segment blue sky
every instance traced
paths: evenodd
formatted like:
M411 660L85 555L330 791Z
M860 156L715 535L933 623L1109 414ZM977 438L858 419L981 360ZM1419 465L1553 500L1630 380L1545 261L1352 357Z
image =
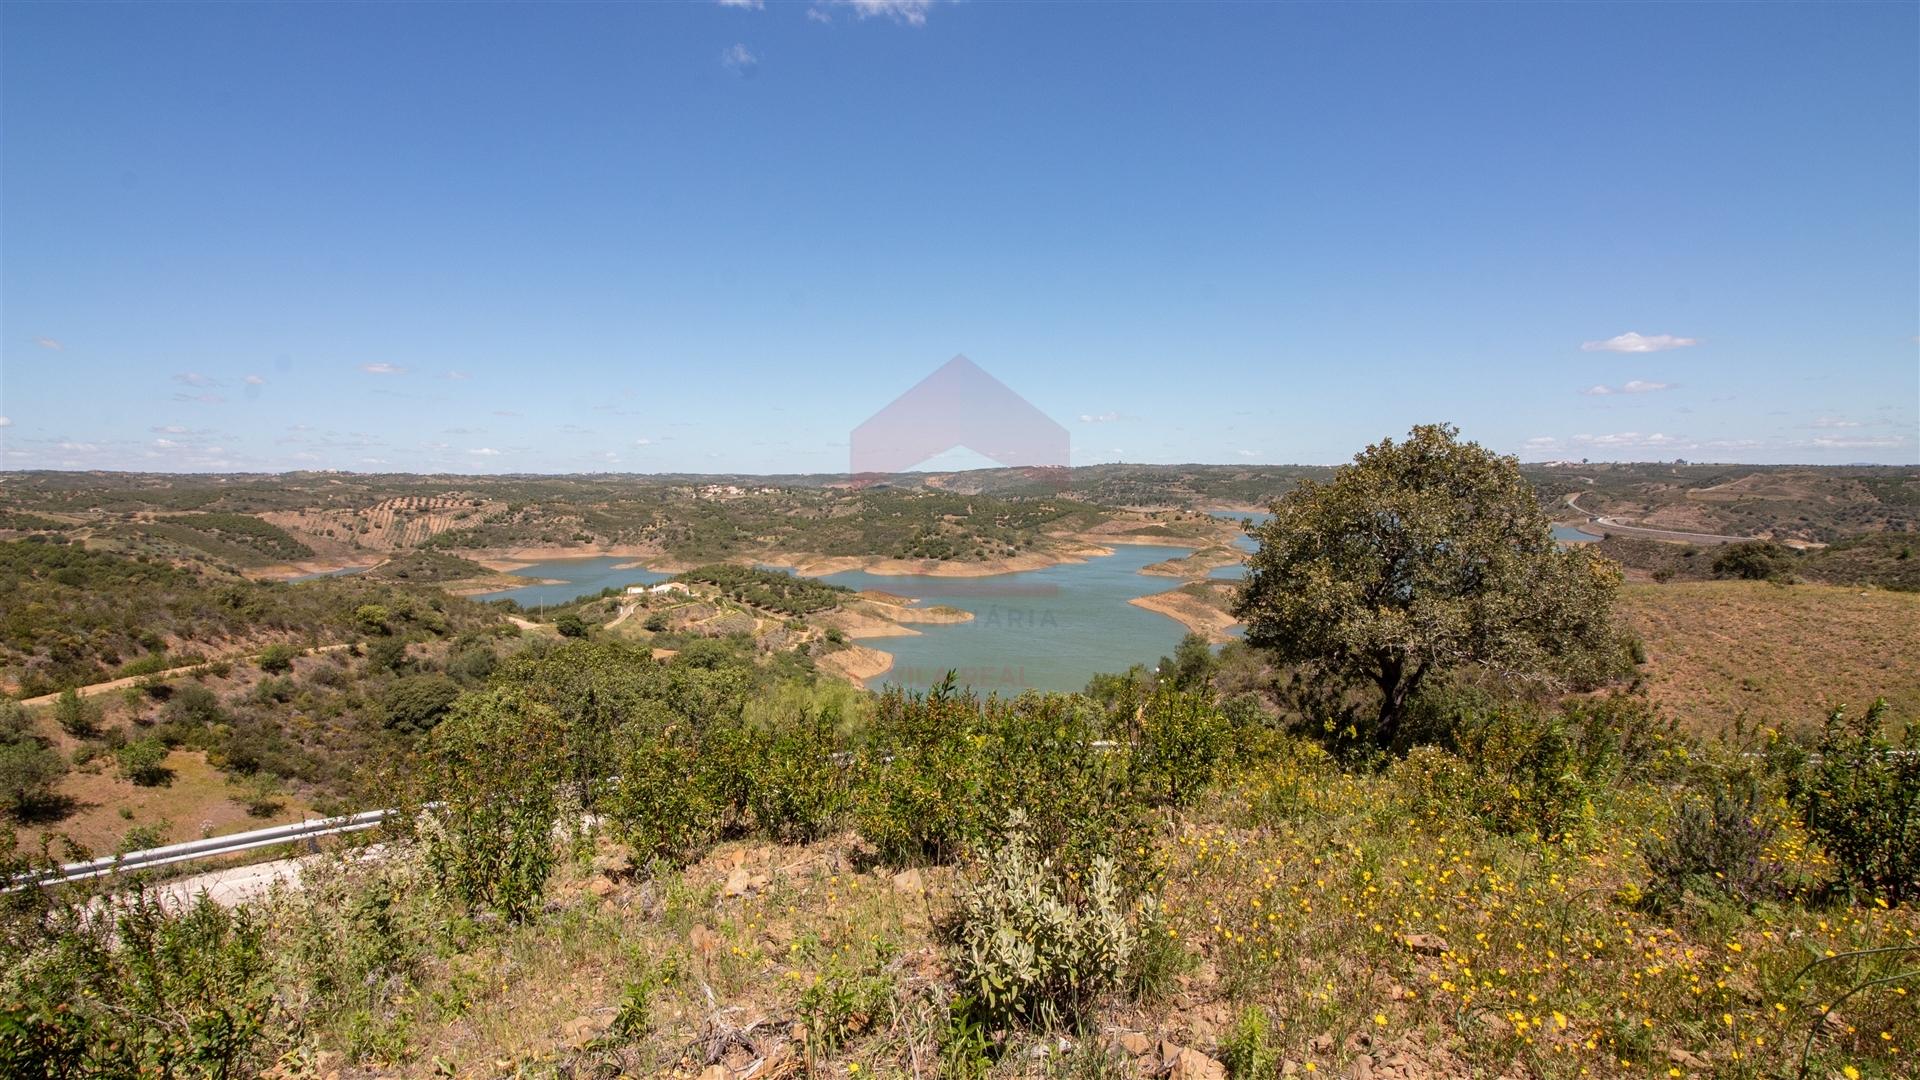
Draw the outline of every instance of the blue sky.
M1920 447L1920 6L1912 4L1640 4L778 3L752 4L6 4L0 7L0 446L6 468L439 471L842 471L850 429L953 355L964 353L1072 430L1074 461L1332 462L1414 423L1446 418L1483 443L1527 458L1914 463Z

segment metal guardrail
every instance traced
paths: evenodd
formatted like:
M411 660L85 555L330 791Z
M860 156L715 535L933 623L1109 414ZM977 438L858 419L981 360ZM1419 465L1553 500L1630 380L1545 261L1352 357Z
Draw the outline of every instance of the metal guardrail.
M116 873L126 873L264 848L375 828L399 810L377 809L344 816L319 819L185 842L63 865L58 871L22 877L0 891L9 891L34 885L49 885L76 882ZM1121 744L1112 740L1097 740L1088 745L1097 752L1109 752ZM1920 753L1914 750L1891 749L1882 752L1887 757L1906 758ZM852 759L851 751L832 755L842 765ZM1821 756L1816 753L1807 758L1808 763L1818 764ZM1750 751L1741 756L1755 759L1763 755ZM425 804L430 809L439 806L438 802ZM617 784L618 776L608 778Z
M58 871L17 880L10 888L77 882L111 874L131 872L284 844L317 840L322 837L360 831L378 826L396 810L378 809L338 817L319 819L216 837L212 837L63 865Z

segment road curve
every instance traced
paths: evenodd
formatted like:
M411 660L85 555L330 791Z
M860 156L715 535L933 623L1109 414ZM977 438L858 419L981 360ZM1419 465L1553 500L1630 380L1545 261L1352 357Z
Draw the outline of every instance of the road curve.
M1692 543L1706 545L1719 545L1748 542L1760 539L1756 537L1700 533L1650 528L1620 523L1615 519L1593 514L1578 505L1579 492L1566 495L1566 506L1586 517L1588 522L1597 528L1621 535L1646 538L1679 543Z

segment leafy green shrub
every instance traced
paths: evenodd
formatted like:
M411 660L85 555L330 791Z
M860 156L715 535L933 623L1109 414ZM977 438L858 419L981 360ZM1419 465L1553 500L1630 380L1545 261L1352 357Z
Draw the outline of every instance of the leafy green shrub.
M358 606L354 611L353 616L354 623L361 632L368 634L389 634L392 614L385 605L371 603Z
M1858 720L1848 721L1844 706L1835 708L1828 717L1817 747L1821 760L1795 779L1792 793L1809 830L1832 856L1844 887L1882 896L1895 903L1920 897L1920 724L1909 723L1898 745L1885 732L1886 701L1880 698Z
M576 612L566 612L557 617L554 625L560 636L568 638L585 638L588 634L588 626Z
M68 769L59 754L33 732L31 723L23 708L15 702L0 702L0 809L18 817L28 817L45 811L56 803L56 787Z
M116 752L116 760L123 777L137 786L147 787L164 785L172 779L173 771L165 765L168 749L157 739L149 737L129 742Z
M1147 700L1138 715L1131 774L1134 792L1153 805L1183 805L1212 784L1232 745L1232 727L1207 694L1160 689Z
M275 675L284 674L292 669L294 659L300 654L300 650L285 644L274 644L262 651L256 659L256 664L262 672Z
M74 738L89 738L97 732L101 711L97 703L82 699L74 689L70 688L61 693L54 706L54 716L61 729Z
M1645 855L1653 881L1646 895L1656 908L1676 904L1685 893L1728 897L1750 906L1780 896L1782 869L1767 853L1779 829L1756 777L1742 773L1726 777L1714 777L1705 791L1685 792L1665 832L1649 842Z
M433 788L442 803L423 827L428 863L442 889L470 911L487 910L516 921L536 910L556 858L554 830L560 812L557 794L562 748L560 726L550 709L498 692L466 696L434 730L430 761Z
M380 697L384 724L388 729L407 734L420 734L431 730L445 716L461 693L459 686L446 676L438 675L405 676L395 681Z
M1726 545L1721 548L1712 563L1712 573L1717 577L1728 577L1749 580L1762 580L1777 579L1789 576L1796 556L1792 550L1782 545L1765 541L1753 541Z
M807 1052L833 1053L848 1040L883 1020L882 1014L893 998L893 983L876 967L856 971L837 954L833 954L800 994L796 1010L807 1032Z
M978 867L980 877L962 891L952 930L951 962L961 995L980 1024L994 1030L1027 1023L1047 1027L1076 1023L1101 996L1121 985L1137 941L1128 921L1113 861L1097 858L1082 881L1072 882L1036 851L1020 819L1007 822L1005 842L985 855Z
M753 764L746 801L755 828L771 838L790 843L810 842L826 834L847 804L849 793L847 770L834 756L839 749L833 722L824 711L810 710L804 715L778 726L764 742L764 749Z
M644 629L652 633L659 633L668 630L670 623L668 614L663 611L657 611L648 615L642 624Z
M711 739L703 749L700 735L680 725L652 735L632 734L621 759L619 784L602 803L616 834L640 853L681 865L717 840L733 806L727 790L729 779Z
M0 1075L24 1077L220 1077L256 1075L269 1063L263 1036L272 998L263 924L244 909L228 911L204 896L189 908L175 909L144 892L100 908L92 918L82 919L69 912L37 953L14 968L0 1016Z
M1273 1045L1270 1019L1265 1009L1256 1005L1248 1005L1242 1009L1230 1031L1220 1040L1220 1058L1231 1080L1253 1080L1275 1076L1281 1063L1278 1048Z
M877 848L882 859L897 863L946 861L986 833L979 793L985 782L984 762L974 750L980 705L970 692L956 689L951 675L924 695L908 695L896 688L888 691L875 706L872 740L862 753L861 782L854 796L854 816L859 833Z

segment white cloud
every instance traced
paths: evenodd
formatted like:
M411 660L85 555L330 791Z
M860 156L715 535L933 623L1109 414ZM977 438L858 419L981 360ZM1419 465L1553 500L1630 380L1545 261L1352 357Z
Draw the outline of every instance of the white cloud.
M1647 353L1697 345L1697 339L1681 337L1666 334L1644 335L1630 331L1602 341L1589 341L1582 344L1582 351L1604 351L1624 353Z
M209 387L218 385L217 381L206 375L195 372L177 373L172 377L173 381L189 386L200 387Z
M1118 422L1121 418L1119 413L1110 411L1100 414L1082 414L1078 417L1081 423L1095 424Z
M721 61L724 67L742 76L751 76L757 68L758 58L743 44L737 43L721 53Z
M1823 416L1812 422L1811 427L1823 429L1841 429L1856 428L1864 426L1862 422L1834 416Z
M764 0L717 0L719 7L754 10L762 10L764 6Z
M832 19L831 15L827 12L818 8L809 8L806 13L806 17L811 21L824 24L831 23Z
M475 456L497 456L502 452L496 449L488 447L482 447L480 448L470 449L468 453Z
M1904 436L1881 436L1847 437L1819 436L1793 445L1819 449L1881 449L1902 447L1908 443Z
M65 347L64 343L56 339L42 336L34 338L34 343L43 348L56 351L63 351Z
M852 8L860 19L883 16L908 25L919 26L924 25L927 14L934 5L935 0L831 0L837 4L842 4Z
M195 402L209 404L220 404L226 400L223 396L216 393L189 394L178 392L173 395L173 400L184 402Z
M359 365L360 370L369 374L384 375L395 375L404 373L405 369L395 364L384 362L374 362Z
M174 440L165 438L156 438L153 442L153 446L164 449L176 448L183 444Z
M1260 451L1249 449L1239 449L1234 452L1242 458L1254 458L1260 455Z
M634 440L634 445L639 446L646 446L653 445L655 440L648 437L642 437Z
M9 417L5 416L0 416L0 428L4 428L11 427L13 423Z
M267 380L262 376L255 374L249 374L244 377L243 381L246 385L253 386L258 386L265 385Z
M472 377L470 373L454 370L450 370L444 374L443 378L453 381L463 381L470 380Z
M153 427L149 430L159 434L185 434L189 433L189 429L181 425L165 425Z
M1584 389L1580 393L1589 396L1605 396L1617 394L1637 394L1661 391L1673 388L1673 384L1646 380L1632 380L1618 387L1610 387L1601 383Z

